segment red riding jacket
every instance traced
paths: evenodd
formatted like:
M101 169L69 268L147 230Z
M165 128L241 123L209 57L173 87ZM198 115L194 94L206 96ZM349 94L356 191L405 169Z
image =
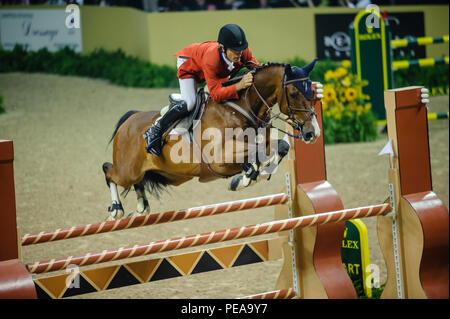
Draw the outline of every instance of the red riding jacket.
M251 52L248 48L242 52L241 61L234 64L234 69L229 72L227 64L221 55L218 42L214 41L209 41L201 43L194 43L187 46L174 54L176 56L190 58L178 68L177 75L179 79L194 78L198 83L202 83L206 80L211 97L217 102L229 99L238 99L239 97L236 89L236 85L232 85L225 87L221 86L223 82L229 79L229 76L232 71L241 69L248 60L260 65L259 63L253 56Z

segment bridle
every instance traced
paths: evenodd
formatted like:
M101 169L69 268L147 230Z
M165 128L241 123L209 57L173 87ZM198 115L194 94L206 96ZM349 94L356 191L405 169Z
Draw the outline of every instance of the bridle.
M279 128L273 126L272 121L277 118L288 124L296 130L302 133L302 128L306 121L311 120L316 114L314 108L308 109L303 109L292 107L289 100L289 95L287 91L287 86L295 82L302 82L306 81L310 79L309 77L287 80L286 70L283 75L282 84L284 91L288 113L287 118L281 117L281 113L276 114L272 115L272 108L260 93L254 83L246 89L244 99L247 106L250 111L255 118L258 122L262 123L261 127L272 127L292 137L297 138L301 138L301 134L300 135L295 135L288 132ZM267 121L258 117L253 111L248 102L247 96L250 88L254 88L257 95L267 109L264 113L265 117L270 119ZM306 112L306 119L301 122L295 119L294 112Z

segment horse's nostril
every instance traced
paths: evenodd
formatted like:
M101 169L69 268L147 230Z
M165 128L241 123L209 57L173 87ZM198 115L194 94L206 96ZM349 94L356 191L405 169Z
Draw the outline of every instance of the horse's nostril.
M314 132L307 132L305 135L305 140L308 141L314 138L315 135Z

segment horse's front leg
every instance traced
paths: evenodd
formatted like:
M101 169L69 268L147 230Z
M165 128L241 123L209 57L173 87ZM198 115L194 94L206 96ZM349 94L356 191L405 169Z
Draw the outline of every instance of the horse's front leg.
M289 150L289 143L283 140L275 139L271 139L269 134L269 137L266 142L266 146L258 149L256 160L248 160L243 166L243 171L238 175L234 176L229 185L229 190L236 191L253 185L262 180L268 180L276 170L280 162L287 154Z
M266 180L270 179L271 175L276 172L276 170L283 159L289 152L290 146L288 142L282 139L279 139L274 141L276 148L272 148L270 154L271 154L266 161L263 161L259 167L258 181L262 179L266 179Z

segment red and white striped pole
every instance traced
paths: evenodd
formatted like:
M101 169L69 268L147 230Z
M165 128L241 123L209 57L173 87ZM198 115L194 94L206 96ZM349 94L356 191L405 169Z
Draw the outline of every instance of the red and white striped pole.
M32 273L42 273L64 269L70 265L84 266L140 256L192 247L250 237L293 229L300 228L329 223L333 223L356 218L361 218L388 214L392 209L389 204L381 204L343 210L331 212L269 222L255 225L246 226L176 238L137 245L128 246L115 249L101 251L80 255L48 260L26 264L27 269Z
M287 194L283 193L268 195L259 197L197 207L175 211L170 211L162 213L157 213L111 221L72 227L23 235L21 239L22 246L85 236L127 229L182 220L208 216L270 206L287 203L288 198Z

